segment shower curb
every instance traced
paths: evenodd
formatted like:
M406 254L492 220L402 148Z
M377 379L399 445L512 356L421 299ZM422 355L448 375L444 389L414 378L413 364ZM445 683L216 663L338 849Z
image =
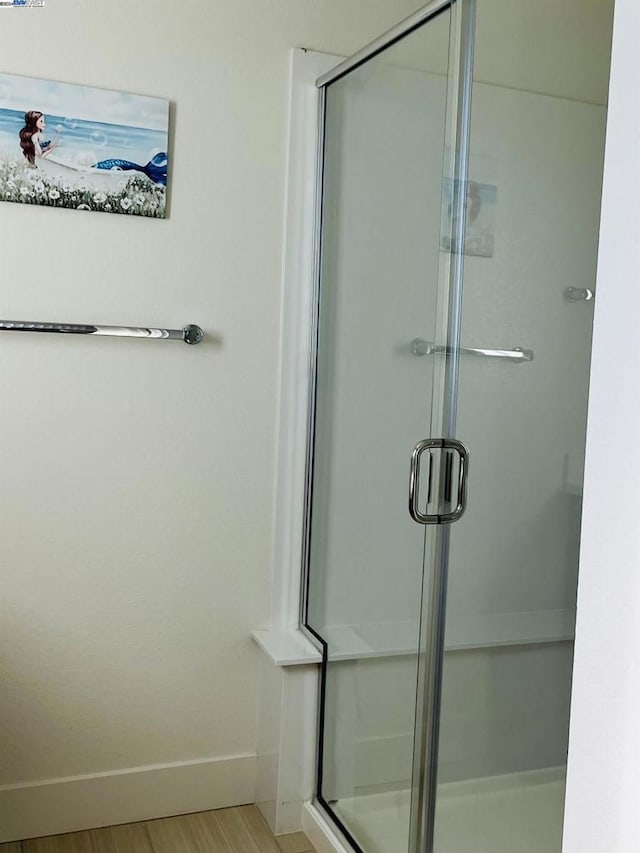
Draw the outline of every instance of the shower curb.
M353 853L352 848L336 834L318 807L313 802L308 802L303 805L302 820L303 830L318 853Z

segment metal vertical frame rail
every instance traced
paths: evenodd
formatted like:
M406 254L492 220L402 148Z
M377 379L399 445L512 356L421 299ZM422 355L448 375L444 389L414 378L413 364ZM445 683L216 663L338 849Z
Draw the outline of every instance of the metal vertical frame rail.
M447 331L443 415L441 433L444 438L453 439L456 435L457 409L464 260L464 241L466 225L466 183L468 178L476 9L476 0L455 0L459 21L458 70L455 125L454 183L457 188L453 195L452 228L452 253L449 277L447 316ZM448 569L451 529L447 524L438 526L428 593L428 606L423 613L424 635L424 654L421 704L423 716L418 722L417 731L421 733L421 742L416 745L422 751L421 772L417 789L419 800L415 808L414 839L416 853L433 853L438 774L438 758L445 636Z

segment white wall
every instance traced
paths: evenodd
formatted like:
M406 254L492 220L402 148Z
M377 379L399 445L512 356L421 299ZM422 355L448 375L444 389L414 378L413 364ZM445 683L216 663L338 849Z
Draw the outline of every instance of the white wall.
M461 359L457 433L472 455L468 511L452 531L449 645L464 645L510 639L503 617L556 614L558 619L513 639L554 639L571 636L575 596L580 503L593 303L568 303L564 288L594 288L606 111L604 107L478 83L474 86L470 177L496 187L494 256L465 258L462 346L507 349L518 346L534 351L534 361L524 364L466 356ZM409 345L414 336L433 340L439 253L443 78L384 67L360 76L344 94L329 93L324 267L328 293L323 314L318 400L319 447L316 467L311 622L315 627L416 620L422 572L422 534L407 514L408 462L414 444L429 433L432 372L442 370L442 358L412 356Z
M638 508L640 500L640 450L636 437L640 431L638 321L640 314L640 291L638 287L638 235L636 210L640 179L635 160L640 140L640 105L637 95L638 65L637 34L640 30L640 6L633 0L616 0L612 69L598 274L598 298L594 326L594 347L587 442L581 561L564 846L565 853L634 853L638 850L640 781L640 555Z
M170 325L196 322L221 338L190 349L180 344L2 336L0 437L2 560L0 611L0 784L12 792L16 785L148 765L253 754L256 748L257 654L248 631L267 620L270 567L289 49L298 43L347 54L413 9L413 3L355 2L216 2L153 0L97 4L74 0L51 0L44 9L1 11L0 64L1 70L171 98L174 134L170 218L165 222L8 205L0 206L0 277L5 318ZM241 785L232 796L253 799L253 764L240 761ZM12 813L5 791L0 792L0 824Z

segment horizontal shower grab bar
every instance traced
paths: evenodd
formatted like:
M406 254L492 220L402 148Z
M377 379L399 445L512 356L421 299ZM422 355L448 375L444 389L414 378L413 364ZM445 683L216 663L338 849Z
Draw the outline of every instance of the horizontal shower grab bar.
M504 349L466 348L463 347L458 350L461 354L486 357L491 358L501 358L520 363L523 362L531 362L534 358L533 350L516 347L510 350ZM454 352L454 348L441 345L437 345L419 338L415 338L411 343L411 352L417 356L425 356L435 354L450 354Z
M182 329L170 329L139 327L61 323L53 323L26 321L12 321L0 320L0 331L7 331L88 335L116 337L179 340L191 345L198 344L203 340L204 332L199 326L191 324L186 326Z

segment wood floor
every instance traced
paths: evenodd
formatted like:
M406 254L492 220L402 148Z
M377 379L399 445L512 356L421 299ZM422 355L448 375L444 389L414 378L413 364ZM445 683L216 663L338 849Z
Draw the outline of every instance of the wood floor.
M250 805L178 817L162 819L50 837L0 844L0 853L315 853L304 833L274 837L256 806Z

